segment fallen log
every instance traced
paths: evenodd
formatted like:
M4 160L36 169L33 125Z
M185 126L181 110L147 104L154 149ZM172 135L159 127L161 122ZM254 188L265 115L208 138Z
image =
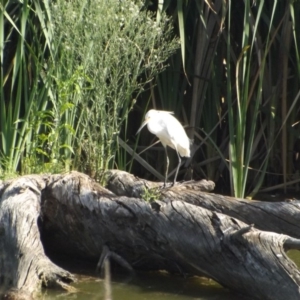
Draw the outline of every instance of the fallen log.
M186 202L198 206L202 207L211 211L219 212L240 220L248 224L254 224L257 229L285 234L300 239L300 201L296 200L292 201L276 202L270 202L241 199L206 192L213 191L214 183L206 180L195 182L187 182L180 184L168 189L161 190L160 195L161 199L174 199ZM145 189L154 190L162 186L162 183L156 183L140 179L126 172L115 170L111 170L106 172L107 180L107 187L117 195L121 196L135 197L139 198L144 194Z
M51 282L56 285L73 279L72 275L52 263L45 253L57 253L98 262L100 269L105 257L109 257L128 269L158 270L162 269L185 276L196 275L205 275L236 292L254 299L300 299L300 273L297 267L286 255L286 249L300 249L300 240L292 236L259 230L253 227L253 222L243 222L240 218L221 212L222 205L217 201L223 197L200 191L213 189L213 182L193 182L162 190L158 189L161 185L136 178L124 172L111 171L107 173L107 189L101 186L85 175L75 172L62 175L36 176L28 176L3 184L1 188L0 213L0 243L1 247L0 266L5 264L4 260L15 261L15 253L19 255L16 263L11 265L11 274L19 274L24 277L24 271L28 273L26 281L29 294L41 286L42 278L52 273ZM12 281L0 268L1 284L5 281L6 287L24 291L18 280ZM11 212L14 208L7 205L12 196L18 200L19 211L16 223L5 221L10 219ZM22 268L18 267L23 256L31 258L34 254L34 258L31 262L35 268L28 264ZM147 191L151 193L151 187L158 188L148 203L141 198ZM10 231L11 224L21 229L28 219L32 227L25 228L26 235L20 230ZM25 192L29 194L24 201L17 196ZM228 197L227 201L234 203L239 200ZM48 269L44 268L42 262L47 262ZM11 248L16 249L11 259ZM256 214L263 210L257 207ZM13 188L14 184L23 188ZM30 268L43 271L34 272ZM27 243L26 237L33 245Z

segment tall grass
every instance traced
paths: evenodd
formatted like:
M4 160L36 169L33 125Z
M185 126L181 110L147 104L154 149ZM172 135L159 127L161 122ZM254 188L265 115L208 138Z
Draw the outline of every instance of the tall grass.
M282 174L284 183L287 183L287 163L292 161L291 148L288 142L287 119L288 106L292 104L291 99L294 95L286 93L289 84L288 67L292 54L289 49L291 32L290 17L290 5L274 1L270 8L265 1L260 1L254 9L249 2L244 1L244 11L243 34L241 39L240 52L235 65L235 88L232 94L228 96L229 109L230 148L232 188L235 196L244 198L248 185L251 197L257 192L262 184L267 170L270 165L269 161L274 164L274 159L271 155L277 144L276 139L280 136L274 132L279 130L281 137L281 169L277 169L278 174ZM232 40L228 36L227 41L228 48L227 53L227 60L231 59L232 47ZM232 76L228 75L228 91L233 86ZM248 177L251 166L255 166L255 176ZM236 96L236 105L232 111L232 103ZM278 71L278 73L268 72L268 68ZM292 170L290 166L289 170L290 174ZM265 111L268 106L269 112ZM253 180L251 185L249 179ZM297 82L299 86L299 76Z
M284 188L293 182L293 146L299 137L298 120L299 107L297 93L300 81L299 70L299 37L300 24L296 16L300 8L299 1L288 2L280 1L228 1L218 0L213 2L181 1L177 0L177 5L168 1L160 1L159 9L179 17L175 22L181 43L181 52L171 59L169 71L158 76L158 89L152 91L151 96L155 104L160 108L176 111L187 127L189 136L195 140L194 147L195 151L191 167L196 178L205 176L217 182L217 188L226 192L226 186L230 186L230 193L238 197L253 196L265 185L278 185L282 180ZM177 63L181 58L182 64Z
M100 170L115 166L115 158L118 147L117 139L121 126L145 85L165 67L164 62L178 47L170 22L163 13L161 17L161 22L157 24L155 18L144 9L141 1L127 1L121 2L116 0L102 1L31 1L26 0L22 2L1 1L0 14L1 100L0 112L1 116L0 171L5 173L19 171L28 173L51 170L60 171L74 168L82 170L96 177Z
M26 1L21 2L1 1L0 10L0 58L1 62L0 121L0 172L35 172L42 168L61 170L78 169L97 177L102 169L114 167L130 168L132 160L124 151L131 151L135 141L134 135L142 115L142 110L152 106L173 111L186 127L189 137L194 140L190 170L195 179L205 177L217 181L217 188L225 192L228 185L231 194L239 197L252 196L263 187L270 185L286 188L294 182L293 149L299 138L299 111L300 61L299 56L300 2L268 1L159 1L157 16L147 11L141 2L112 0L106 1ZM133 107L139 108L140 118L135 111L127 118ZM171 21L179 38L174 38ZM117 145L119 133L122 146ZM169 20L165 13L176 17ZM158 177L159 166L153 172ZM156 154L153 159L160 164Z
M276 7L276 0L274 3L274 9L270 20L269 29L264 46L262 44L261 37L257 31L259 23L262 19L262 8L265 1L260 1L255 20L250 9L250 3L246 0L244 11L244 20L243 24L244 28L240 54L236 62L235 73L235 93L231 93L232 80L231 79L231 74L228 74L227 79L228 92L227 97L229 112L229 123L230 145L230 167L232 182L232 189L236 197L244 197L248 176L248 172L251 160L254 153L254 141L259 115L259 108L262 102L262 87L264 76L264 70L266 59L268 55L270 39L270 32L273 26L273 18ZM232 48L229 34L227 37L227 61L231 62L231 52ZM232 97L236 97L237 103L236 107L233 111L233 101ZM231 22L231 18L229 15L228 20L228 27L230 30ZM253 61L257 62L255 71L253 69ZM251 73L255 72L254 78L250 80ZM231 11L231 3L229 0L229 11ZM227 72L230 73L230 67Z
M33 143L32 139L37 120L36 116L37 112L45 109L47 102L47 86L43 81L42 73L44 56L46 47L46 43L39 26L41 19L39 18L42 14L40 5L38 1L25 1L17 3L10 1L2 1L0 5L0 55L1 63L0 86L0 131L1 135L0 146L0 172L2 176L5 173L13 173L20 169L20 161L31 152ZM43 13L44 22L47 14Z
M177 42L172 33L170 23L163 14L159 24L142 8L142 3L130 1L121 2L116 0L104 1L77 1L68 2L64 1L57 1L52 12L55 36L54 42L58 46L53 63L59 67L54 77L56 87L61 82L69 82L73 75L80 70L80 74L65 95L66 101L58 88L54 94L54 104L64 106L67 102L72 111L67 110L61 115L59 120L64 126L66 140L61 141L60 145L68 145L72 148L66 149L76 151L75 167L96 176L102 170L114 167L118 147L117 138L121 128L121 124L126 121L129 112L135 103L138 96L143 90L146 83L150 82L153 77L164 69L164 62L174 51L178 46ZM66 124L75 131L73 133L66 129Z

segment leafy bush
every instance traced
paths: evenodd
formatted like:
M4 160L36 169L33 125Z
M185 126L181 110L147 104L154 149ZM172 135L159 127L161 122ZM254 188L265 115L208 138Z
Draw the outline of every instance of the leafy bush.
M135 98L142 92L145 86L153 77L164 69L164 63L179 45L172 33L171 24L164 15L158 25L151 14L143 9L142 3L137 1L102 0L90 1L74 0L76 1L57 1L52 10L55 52L50 70L54 77L53 92L53 102L57 112L58 121L62 126L58 126L60 133L58 137L59 148L66 144L71 148L64 148L64 159L70 160L73 155L72 150L76 152L73 167L89 173L94 176L97 171L113 167L115 155L117 148L117 139L121 126L135 102ZM67 89L60 88L67 85Z
M49 1L25 0L21 2L4 1L0 9L0 51L1 67L0 82L1 86L0 97L0 173L20 171L26 173L67 170L74 168L96 175L96 171L113 166L117 146L117 136L121 127L137 97L154 76L164 69L164 63L179 45L173 35L169 20L164 15L158 25L151 14L147 12L139 1L100 0L90 1Z

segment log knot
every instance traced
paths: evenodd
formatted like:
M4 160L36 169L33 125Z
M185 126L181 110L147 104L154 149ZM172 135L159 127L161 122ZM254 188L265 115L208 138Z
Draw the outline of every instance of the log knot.
M240 240L242 239L244 234L250 232L254 226L254 224L251 224L248 226L243 227L238 230L236 230L233 232L229 233L229 238L232 239Z

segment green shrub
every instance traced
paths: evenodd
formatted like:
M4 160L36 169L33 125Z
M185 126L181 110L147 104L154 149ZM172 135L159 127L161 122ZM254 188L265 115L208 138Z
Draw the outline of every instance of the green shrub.
M64 160L74 158L72 167L86 172L93 176L97 176L97 172L114 166L115 154L117 150L117 137L122 125L135 102L135 98L142 92L148 82L165 67L164 63L179 45L172 33L172 28L168 19L164 15L158 25L151 14L143 9L142 3L137 1L102 0L90 1L74 0L76 1L57 1L52 10L54 37L54 44L57 50L49 71L53 73L53 102L56 109L58 122L64 127L58 126L60 132L57 142L61 145L56 147L61 153L61 146L67 144L70 148L64 148ZM65 85L67 89L60 88ZM66 103L68 108L64 110ZM74 74L78 74L74 79Z

